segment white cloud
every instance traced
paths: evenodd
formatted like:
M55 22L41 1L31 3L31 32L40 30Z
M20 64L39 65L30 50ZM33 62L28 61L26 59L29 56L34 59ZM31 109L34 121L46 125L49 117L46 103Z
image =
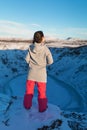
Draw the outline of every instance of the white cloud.
M5 24L18 26L24 25L23 24L11 21L0 20L0 24Z
M63 30L67 33L72 33L70 34L74 33L72 34L80 36L82 35L82 37L85 36L87 37L87 28L67 28Z
M5 21L1 20L0 23L0 37L18 37L27 38L31 38L33 33L33 31L27 27L28 26L21 23L14 22L10 21Z
M78 38L87 39L87 28L71 28L73 27L67 28L55 28L57 27L52 28L54 27L50 28L45 26L41 26L41 25L35 23L29 24L24 24L12 21L8 21L0 20L0 37L16 37L23 38L27 39L25 38L29 39L33 37L33 33L38 30L43 30L46 37L57 38L61 39L64 38L71 37Z
M83 39L87 39L87 28L76 28L72 27L74 28L71 27L69 28L57 28L55 32L56 36L60 37L58 38L62 38L66 39L68 37L78 38Z
M0 37L13 37L26 38L24 39L28 38L28 39L33 37L33 33L38 30L42 28L41 27L40 25L35 23L29 24L24 24L12 21L10 21L0 20Z
M41 27L41 25L33 23L34 24L30 24L34 27Z

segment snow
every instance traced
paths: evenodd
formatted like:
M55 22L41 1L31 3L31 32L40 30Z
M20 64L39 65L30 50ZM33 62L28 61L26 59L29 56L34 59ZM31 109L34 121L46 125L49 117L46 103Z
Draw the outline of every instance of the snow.
M48 74L47 91L48 101L49 103L47 111L44 113L39 113L38 110L37 99L37 89L35 86L35 94L34 96L32 109L28 110L28 111L23 108L23 96L25 91L25 87L27 71L27 65L25 61L24 60L25 55L26 55L29 44L20 42L21 43L7 43L9 42L4 43L4 42L0 43L0 130L15 130L13 129L20 130L18 129L25 130L30 129L35 130L39 128L42 128L46 126L50 129L51 129L53 121L54 123L57 122L57 123L54 128L55 130L59 128L62 130L79 129L77 130L83 129L87 129L87 75L87 43L86 41L74 40L59 40L59 41L52 43L47 43L47 46L50 47L54 60L53 64L47 68ZM61 126L58 126L58 122L59 118L62 122Z
M8 104L11 100L12 99L8 96L1 93L0 94L0 112L5 111L7 109L8 105ZM3 98L2 99L2 97L3 97ZM2 105L2 103L3 103L3 104Z
M8 111L8 116L9 120L6 127L6 125L2 124L0 124L0 130L16 130L14 129L19 130L19 129L24 130L24 129L26 130L33 129L31 130L36 130L38 128L44 126L42 125L47 125L54 120L59 119L61 118L60 114L60 110L57 106L50 104L47 105L49 106L48 109L44 112L42 113L38 112L38 107L37 102L35 97L33 100L33 105L31 109L29 110L25 110L23 106L23 99L22 97L18 97L16 101L13 101L13 104L11 108L10 107L10 111Z

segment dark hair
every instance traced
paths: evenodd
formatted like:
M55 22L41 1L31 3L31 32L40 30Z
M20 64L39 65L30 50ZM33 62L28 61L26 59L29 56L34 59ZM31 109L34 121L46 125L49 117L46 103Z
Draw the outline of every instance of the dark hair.
M38 31L34 33L33 42L33 43L38 42L36 43L41 43L42 41L42 37L43 39L44 35L42 31Z

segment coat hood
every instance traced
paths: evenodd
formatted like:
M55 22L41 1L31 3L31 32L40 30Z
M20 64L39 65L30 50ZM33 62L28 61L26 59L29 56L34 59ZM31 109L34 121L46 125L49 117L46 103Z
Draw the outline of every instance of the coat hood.
M43 48L44 48L44 44L42 43L35 43L30 46L30 51L34 53L38 53L42 52Z

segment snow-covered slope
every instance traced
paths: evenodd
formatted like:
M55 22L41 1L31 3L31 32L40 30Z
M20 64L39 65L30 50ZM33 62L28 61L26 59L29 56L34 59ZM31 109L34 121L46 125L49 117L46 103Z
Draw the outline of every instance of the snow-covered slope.
M59 79L64 82L70 85L77 90L82 97L85 103L86 106L87 104L87 78L86 74L87 76L87 46L80 46L82 47L70 48L72 47L58 48L54 48L52 50L51 48L52 52L54 59L54 64L52 66L48 67L48 72L54 75Z

